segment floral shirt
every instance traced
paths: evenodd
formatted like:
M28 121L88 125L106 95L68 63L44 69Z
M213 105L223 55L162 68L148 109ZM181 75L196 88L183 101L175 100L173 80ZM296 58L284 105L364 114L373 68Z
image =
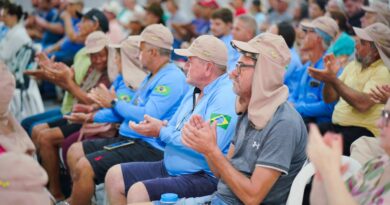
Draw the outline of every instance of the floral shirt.
M361 171L357 173L349 179L347 181L347 186L351 193L354 199L361 205L379 205L390 204L390 160L388 154L371 160L365 164Z

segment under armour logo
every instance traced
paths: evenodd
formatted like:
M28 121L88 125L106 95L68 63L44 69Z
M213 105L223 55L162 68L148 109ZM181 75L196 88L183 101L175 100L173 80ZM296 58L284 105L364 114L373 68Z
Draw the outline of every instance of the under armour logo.
M252 147L256 147L256 149L259 149L260 143L257 143L255 140L252 145Z

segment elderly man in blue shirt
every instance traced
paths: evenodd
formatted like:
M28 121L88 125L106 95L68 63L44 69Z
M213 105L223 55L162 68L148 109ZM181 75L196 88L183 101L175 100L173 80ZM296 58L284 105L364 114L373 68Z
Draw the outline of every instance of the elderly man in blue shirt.
M173 35L167 28L160 24L154 24L147 27L140 35L141 39L139 58L143 66L151 73L146 77L130 102L114 99L111 102L111 108L102 110L88 118L81 120L100 122L122 122L119 131L119 137L84 141L80 143L73 144L68 153L68 163L73 181L73 187L70 199L71 204L76 204L80 205L91 204L91 199L93 195L94 185L104 182L105 175L110 167L120 163L134 161L157 161L163 158L164 143L160 140L146 137L148 135L139 135L127 126L130 121L140 122L146 114L161 120L169 120L173 115L180 104L183 97L187 92L188 86L185 81L185 74L174 64L169 62L172 43L173 43ZM83 115L72 114L71 119L79 121L78 117ZM118 143L124 143L128 146L112 146ZM103 148L108 146L113 149Z
M217 181L210 169L203 155L183 145L181 139L183 126L189 121L192 116L200 116L216 127L218 148L226 155L232 137L234 133L237 118L234 107L235 103L235 95L232 91L232 84L226 72L227 58L227 49L223 42L213 36L204 35L197 38L188 49L176 49L175 53L189 57L185 65L187 70L187 82L195 87L185 96L178 110L170 121L166 124L162 121L148 116L139 124L130 121L130 127L141 134L158 138L166 144L163 160L156 162L139 162L117 165L110 169L105 180L106 189L110 204L126 204L126 195L128 203L151 201L160 199L161 194L169 192L177 193L179 197L195 197L209 195L217 189Z
M308 68L312 67L320 69L324 69L324 62L323 60L326 54L327 48L330 46L338 31L338 26L335 20L329 17L324 16L316 19L311 22L303 22L301 25L306 33L301 50L307 53L310 61L303 65L302 74L300 81L288 100L293 103L298 112L299 112L306 123L313 122L317 123L330 122L334 108L335 103L325 103L323 100L323 95L324 83L321 82L311 77L308 72Z

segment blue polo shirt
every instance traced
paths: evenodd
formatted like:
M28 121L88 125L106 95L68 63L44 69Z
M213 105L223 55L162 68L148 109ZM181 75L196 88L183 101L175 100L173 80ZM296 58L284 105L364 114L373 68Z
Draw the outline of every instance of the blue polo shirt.
M336 102L332 103L325 103L323 100L323 96L322 92L324 87L324 83L313 78L308 74L308 69L311 63L306 63L304 66L304 70L302 74L301 80L297 88L298 88L297 92L292 100L296 109L301 115L304 118L310 118L314 119L318 123L327 122L331 122L332 115L334 108ZM322 70L324 67L323 55L312 67Z
M130 103L133 98L135 92L132 88L127 87L123 80L123 77L120 73L113 82L111 86L115 91L118 101L123 101L129 103ZM111 109L109 108L103 108L97 112L94 118L95 123L96 122L114 122L119 123L123 122L124 118Z
M122 122L122 123L119 129L119 134L126 137L137 138L147 142L157 149L163 150L165 145L161 140L155 138L142 136L131 129L128 124L130 120L137 123L143 120L145 114L161 120L169 120L173 115L179 106L183 97L188 92L188 86L183 72L173 63L168 63L154 75L149 74L141 84L140 88L137 90L130 102L119 100L113 108L100 110L95 114L94 119L95 122Z
M284 84L288 87L289 91L289 100L293 95L293 94L298 88L300 81L301 78L304 71L304 68L302 64L299 56L295 49L296 48L291 48L290 51L291 55L291 59L286 71L284 79Z
M212 121L217 120L217 142L219 147L224 154L227 154L228 148L235 130L237 120L237 116L235 112L235 102L236 96L233 92L232 88L232 84L227 74L224 74L205 87L203 91L203 96L195 107L194 104L194 95L197 95L193 92L198 88L195 88L185 96L179 108L166 127L163 127L160 131L159 138L166 143L164 154L164 165L170 175L173 176L195 173L201 171L205 171L208 175L213 175L206 160L203 155L183 145L181 141L181 130L184 125L190 118L194 114L202 115L203 119Z
M230 35L227 35L220 37L220 40L223 41L228 50L228 61L227 68L228 72L230 72L235 69L236 63L237 63L239 58L241 54L235 49L232 47L231 42L233 39L233 38L232 34L228 34Z
M122 74L118 74L114 81L112 82L112 86L110 87L114 88L118 100L122 100L126 102L131 102L132 99L135 94L135 91L127 86L124 81L123 78Z
M60 40L63 36L63 34L57 34L50 32L52 31L45 30L47 31L44 31L41 42L41 43L44 49L51 45L55 43ZM53 8L46 14L45 19L47 22L52 23L61 23L63 26L63 21L61 20L59 11L58 10Z
M66 36L64 41L60 48L60 52L61 51L69 53L72 53L73 55L74 56L77 51L81 49L85 45L82 43L76 43L70 40L69 37ZM78 24L81 20L82 19L76 18L72 18L72 23L74 31L78 33L79 31Z

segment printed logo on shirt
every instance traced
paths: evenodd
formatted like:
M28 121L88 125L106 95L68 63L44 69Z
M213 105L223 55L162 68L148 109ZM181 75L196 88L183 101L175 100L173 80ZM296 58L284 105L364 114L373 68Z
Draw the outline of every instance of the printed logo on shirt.
M252 145L252 147L257 149L258 150L260 146L260 143L257 143L255 140Z
M7 188L10 184L10 182L8 181L4 181L0 180L0 186L4 188Z
M131 97L128 95L124 94L120 94L118 97L119 100L122 100L126 102L130 102L131 101Z
M223 129L227 129L228 125L229 126L231 119L231 117L227 115L212 113L210 118L210 122L211 124L215 122L213 121L217 121L217 126L223 128Z
M158 86L153 90L157 93L165 96L166 96L170 93L171 89L172 88L167 87L169 86L160 85Z

